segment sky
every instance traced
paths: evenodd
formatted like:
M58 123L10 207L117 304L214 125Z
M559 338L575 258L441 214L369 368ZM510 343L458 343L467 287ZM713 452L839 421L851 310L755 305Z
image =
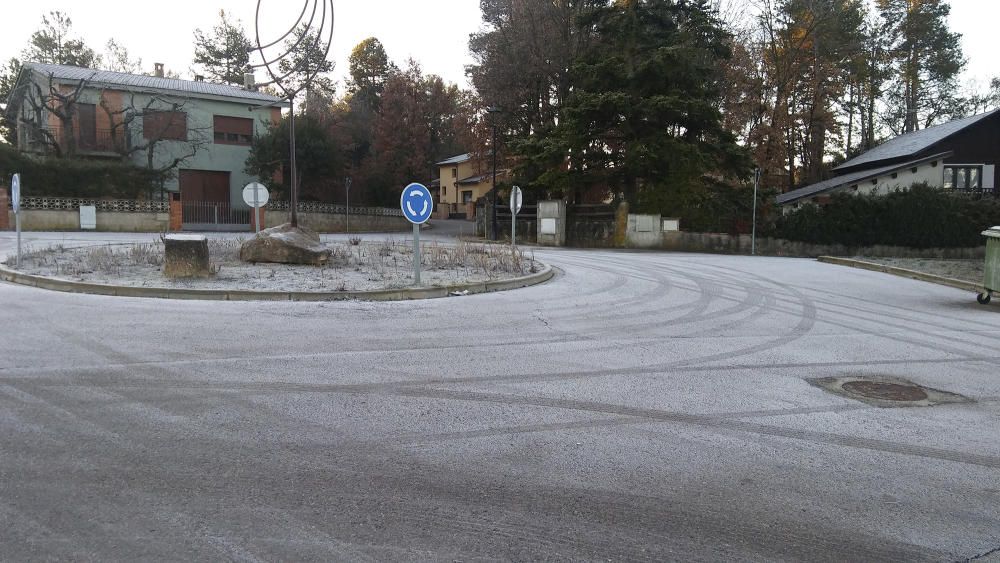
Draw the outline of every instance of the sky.
M119 0L81 1L77 0L36 0L31 2L4 2L3 12L4 30L0 35L0 61L19 55L32 32L40 27L42 14L58 9L72 17L75 32L100 53L108 39L113 38L141 59L146 70L151 71L154 62L161 62L185 78L192 77L193 33L197 27L207 31L217 23L219 10L226 10L244 22L252 38L257 0L178 0L156 4ZM342 83L348 67L347 59L353 46L369 36L375 36L383 43L391 59L401 66L410 58L417 60L425 72L440 75L447 81L468 87L464 67L472 62L468 49L468 35L480 29L481 21L478 0L335 0L335 35L330 57L337 65L335 74ZM984 85L994 76L1000 76L1000 57L996 56L995 22L1000 18L1000 0L952 0L951 29L963 34L963 48L969 62L962 83L974 80ZM266 43L294 23L302 8L299 0L263 0L262 38Z

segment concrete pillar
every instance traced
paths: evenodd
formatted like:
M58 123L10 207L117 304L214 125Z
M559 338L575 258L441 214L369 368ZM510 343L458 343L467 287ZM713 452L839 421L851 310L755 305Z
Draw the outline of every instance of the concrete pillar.
M566 242L566 202L562 200L554 200L550 201L539 201L537 208L538 232L537 241L540 246L564 246Z

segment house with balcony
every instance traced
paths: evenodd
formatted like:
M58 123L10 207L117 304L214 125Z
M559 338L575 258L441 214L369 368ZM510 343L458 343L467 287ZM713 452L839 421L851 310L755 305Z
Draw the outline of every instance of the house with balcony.
M832 193L843 192L874 195L907 189L914 184L923 183L945 190L970 193L997 194L996 168L1000 161L1000 109L946 123L895 137L834 168L834 176L826 180L790 191L777 197L777 203L790 210L807 203L825 204Z
M475 203L490 192L493 187L492 163L483 158L477 158L469 153L451 157L435 164L439 169L438 213L440 217L460 216L472 219L475 213ZM506 172L498 169L498 179L502 178Z
M27 153L91 159L119 159L144 167L171 172L163 187L163 197L183 202L185 225L192 228L232 224L236 229L249 222L249 212L241 196L242 187L256 179L243 171L254 137L265 133L271 124L280 121L282 108L288 107L287 101L244 87L166 78L160 64L152 76L29 62L25 63L7 101L7 116L16 126L18 149Z

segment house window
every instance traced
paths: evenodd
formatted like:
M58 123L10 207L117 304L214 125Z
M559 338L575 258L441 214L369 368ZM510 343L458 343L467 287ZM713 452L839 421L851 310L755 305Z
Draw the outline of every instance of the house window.
M441 189L442 190L441 193L442 197L448 196L447 195L447 188L446 186L442 186Z
M145 140L164 140L187 141L187 116L185 112L173 111L156 111L143 114L143 136Z
M452 178L457 178L457 168L452 168L451 170L451 174Z
M219 144L242 145L247 146L251 145L253 141L253 119L222 116L214 116L214 143Z
M472 202L473 191L463 191L462 194L462 199L463 203L468 203Z
M944 176L943 188L947 190L972 191L977 191L981 189L982 185L982 166L946 166L943 168Z

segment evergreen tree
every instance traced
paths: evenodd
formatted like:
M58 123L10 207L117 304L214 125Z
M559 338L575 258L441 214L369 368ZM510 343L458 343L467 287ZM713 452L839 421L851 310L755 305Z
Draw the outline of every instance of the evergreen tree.
M705 1L661 0L618 0L612 5L595 9L580 22L594 34L592 47L573 68L573 89L562 109L562 116L551 137L542 142L541 151L562 151L568 158L568 166L550 170L543 180L555 189L577 184L587 188L609 187L613 196L650 210L667 211L690 194L704 191L710 175L716 178L746 176L750 163L732 135L721 126L718 62L729 56L725 33Z
M74 66L92 68L98 65L101 60L94 50L85 44L83 40L71 37L72 27L72 20L66 15L59 11L53 11L42 17L42 28L34 32L29 39L29 44L22 56L26 62L33 62Z
M966 64L960 44L961 34L949 31L947 19L950 13L950 6L946 0L878 0L877 5L883 21L883 33L889 43L888 54L895 77L887 102L890 111L887 124L895 133L911 132L931 125L960 111L962 102L956 80Z
M279 62L278 67L281 74L289 74L283 81L289 91L304 93L307 111L310 111L310 102L328 103L332 97L335 89L334 84L327 75L334 70L334 63L328 60L325 48L325 38L316 31L309 31L306 25L301 25L286 42L285 48L290 54Z
M249 51L252 47L250 42L240 21L232 21L225 11L220 11L220 21L213 29L210 35L197 28L194 33L195 51L194 64L202 74L215 82L241 86L244 82L244 76L249 64Z
M391 74L398 70L390 61L380 41L374 37L369 37L361 42L352 50L349 61L350 80L348 84L348 92L356 103L373 110L378 108L378 103L387 82Z
M16 58L12 57L0 71L0 100L4 105L15 85L22 66L20 61ZM16 123L12 120L8 119L6 111L0 111L0 139L11 144L16 144Z

